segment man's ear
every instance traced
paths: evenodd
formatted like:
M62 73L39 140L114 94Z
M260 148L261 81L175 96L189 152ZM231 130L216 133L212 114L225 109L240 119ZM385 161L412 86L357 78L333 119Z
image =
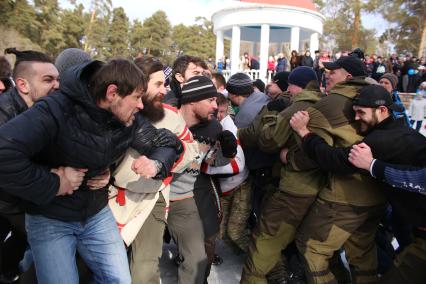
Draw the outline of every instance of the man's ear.
M24 94L28 94L30 91L30 89L29 82L25 79L21 77L18 77L15 81L16 87L20 93Z
M175 76L176 80L180 83L183 84L185 81L184 76L180 73L176 73Z
M117 89L118 89L116 85L114 84L109 84L106 90L106 94L105 99L109 102L113 102L116 98L117 95L118 97Z
M380 106L378 107L379 109L381 111L379 112L383 114L388 112L391 113L391 110L384 106Z

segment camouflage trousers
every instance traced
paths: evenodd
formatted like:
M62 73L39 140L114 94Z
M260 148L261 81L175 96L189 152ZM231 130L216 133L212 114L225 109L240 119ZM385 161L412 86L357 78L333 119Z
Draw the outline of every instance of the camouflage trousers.
M249 232L247 228L247 221L249 217L251 209L250 197L251 193L250 188L251 184L248 179L247 179L229 194L221 197L221 201L223 212L223 218L220 227L220 237L227 242L231 241L231 245L235 245L239 250L246 252L249 238Z
M281 252L294 240L296 231L313 202L315 201L316 195L296 195L292 193L283 191L277 191L271 196L265 200L259 220L250 240L248 254L243 269L241 283L266 284L267 280L266 275L277 266L283 266L280 262L282 257Z
M379 283L384 284L397 284L402 283L419 284L426 283L426 239L424 238L416 237L411 244L406 247L396 258L393 265L389 271L380 279Z
M317 199L312 206L308 214L299 228L296 238L297 247L304 257L306 264L308 283L337 283L335 276L330 270L329 265L329 261L332 257L334 253L342 247L345 249L347 259L351 269L352 283L373 283L377 281L377 251L375 241L375 233L380 220L386 210L384 205L362 207L335 203L321 199Z

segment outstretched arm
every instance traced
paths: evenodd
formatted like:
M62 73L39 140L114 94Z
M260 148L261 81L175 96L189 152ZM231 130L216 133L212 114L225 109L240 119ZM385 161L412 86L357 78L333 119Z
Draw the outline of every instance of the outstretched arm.
M387 183L393 187L405 190L411 192L415 192L421 194L426 195L426 168L421 168L403 165L399 165L387 163L374 159L370 147L364 143L358 145L354 145L350 152L349 161L355 166L369 171L372 176L382 181Z

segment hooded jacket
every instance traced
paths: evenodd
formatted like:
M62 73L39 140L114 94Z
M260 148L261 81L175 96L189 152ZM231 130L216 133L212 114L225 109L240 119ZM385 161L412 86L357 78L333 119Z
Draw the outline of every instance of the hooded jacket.
M60 90L41 99L27 111L0 127L0 189L28 201L27 211L31 214L40 214L50 218L66 221L83 221L97 213L107 205L108 189L90 190L85 181L98 175L120 159L127 149L131 146L152 159L158 160L164 165L159 178L168 173L176 157L176 149L180 144L174 135L163 129L157 130L142 116L138 115L131 127L126 127L114 118L113 114L98 107L87 87L90 77L103 64L97 60L92 62L70 68L62 75ZM49 171L55 167L66 166L88 169L83 183L72 195L56 196L59 186L59 177Z

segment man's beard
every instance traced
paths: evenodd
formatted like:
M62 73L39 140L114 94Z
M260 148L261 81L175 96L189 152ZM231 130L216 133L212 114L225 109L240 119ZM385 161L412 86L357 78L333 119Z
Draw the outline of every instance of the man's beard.
M144 108L140 111L142 115L149 119L152 123L158 122L159 121L163 119L165 115L164 109L162 105L163 96L157 95L153 99L149 99L146 97L142 96L142 101L144 105Z
M360 121L359 124L358 133L364 136L366 136L378 123L378 118L376 114L374 112L371 121L367 123L368 122ZM361 129L362 126L364 126L364 129Z
M196 119L200 122L198 123L205 123L209 121L210 120L209 117L211 115L209 115L206 117L202 116L197 113L195 113L195 115Z

